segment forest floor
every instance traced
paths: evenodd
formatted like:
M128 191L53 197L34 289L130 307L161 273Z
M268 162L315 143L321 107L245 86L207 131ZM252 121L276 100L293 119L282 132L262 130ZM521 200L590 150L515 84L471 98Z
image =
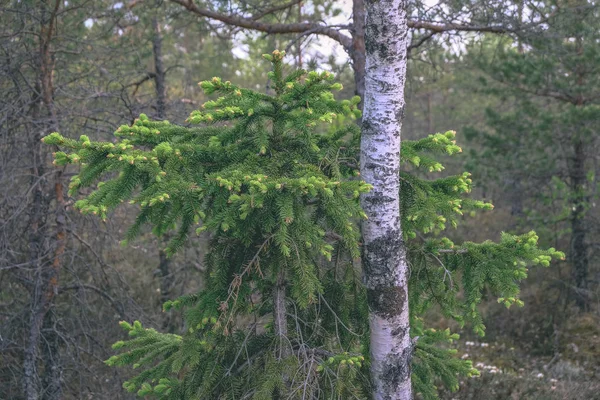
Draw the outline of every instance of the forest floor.
M476 338L465 329L460 340L456 343L459 357L469 358L480 372L480 376L462 379L459 391L453 393L443 392L441 398L447 400L600 400L600 331L597 316L592 314L582 314L572 318L566 326L566 330L555 343L555 349L549 354L539 351L531 351L536 347L536 343L513 339L510 335L496 336L490 342L485 338Z

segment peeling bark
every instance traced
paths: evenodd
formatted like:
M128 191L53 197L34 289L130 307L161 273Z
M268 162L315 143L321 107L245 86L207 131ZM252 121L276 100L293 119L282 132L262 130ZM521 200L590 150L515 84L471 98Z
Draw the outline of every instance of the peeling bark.
M367 14L365 36L366 62L365 91L361 146L361 174L364 180L373 185L373 190L362 197L362 206L368 217L362 226L364 275L368 296L371 342L371 369L373 384L373 397L377 400L408 400L412 398L411 375L412 344L410 338L408 299L408 267L400 223L399 178L400 161L401 125L404 109L404 91L407 63L407 50L409 43L407 12L408 3L404 0L382 1L366 0Z

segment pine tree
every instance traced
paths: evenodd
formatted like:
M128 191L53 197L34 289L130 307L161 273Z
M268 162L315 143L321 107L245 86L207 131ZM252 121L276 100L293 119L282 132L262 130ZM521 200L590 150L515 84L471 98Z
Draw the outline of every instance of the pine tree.
M55 153L55 164L81 164L81 168L70 184L70 194L99 182L95 190L74 205L82 212L108 219L110 211L126 200L140 207L136 221L125 238L131 241L145 224L150 224L158 236L176 229L166 251L171 255L183 246L193 228L211 233L205 290L165 303L165 310L184 309L187 331L180 335L161 333L136 323L121 322L132 339L114 344L119 353L108 360L108 365L129 366L143 370L123 385L129 391L162 399L368 398L371 393L367 295L354 260L360 256L359 221L365 217L358 198L371 189L357 174L360 132L351 120L360 114L356 107L360 98L336 102L331 91L341 89L331 73L297 70L285 76L282 51L263 56L273 64L269 75L276 93L268 95L245 89L217 78L200 83L206 93L221 95L190 115L189 122L197 128L152 121L143 115L131 126L122 126L116 131L117 142L95 142L82 135L78 141L53 133L43 141L69 151ZM475 331L483 335L483 321L476 307L486 290L508 306L520 303L518 282L526 277L528 264L549 265L551 257L563 257L559 251L538 249L535 232L520 236L504 235L500 243L465 243L459 247L440 235L447 225L456 226L464 211L492 208L490 204L465 198L473 185L468 173L429 180L419 177L424 173L437 173L443 169L435 155L460 153L452 131L403 144L401 158L406 170L400 173L402 227L411 267L409 296L415 390L428 399L435 398L438 381L454 389L458 386L458 376L477 374L469 361L455 358L453 349L443 343L454 342L457 334L426 328L422 315L428 308L438 305L446 317L473 324Z

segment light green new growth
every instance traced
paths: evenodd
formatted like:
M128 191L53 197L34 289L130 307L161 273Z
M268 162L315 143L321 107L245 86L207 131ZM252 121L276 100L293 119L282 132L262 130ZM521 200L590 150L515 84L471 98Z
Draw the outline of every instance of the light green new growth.
M139 206L138 217L125 238L134 239L144 224L150 224L157 235L176 229L167 250L171 255L183 245L192 229L211 232L206 290L165 303L165 310L184 308L187 330L181 337L145 328L139 323L121 323L132 339L114 344L121 351L106 362L110 365L130 365L143 371L123 385L127 390L162 399L369 398L369 345L366 297L355 262L360 256L358 220L365 217L357 199L371 187L357 178L359 132L356 124L344 122L361 114L356 108L359 98L337 102L330 91L342 88L330 73L297 71L283 75L283 51L265 55L274 69L268 74L275 86L275 95L260 94L217 78L200 83L205 92L222 96L192 113L188 121L201 127L193 128L148 119L144 114L131 126L121 126L117 131L118 143L92 142L86 135L75 141L54 132L43 141L70 151L55 153L55 164L81 164L81 172L71 180L70 193L99 182L94 192L76 203L76 209L107 219L111 210L126 200ZM468 173L429 181L407 172L401 175L402 222L411 262L410 298L412 333L416 342L413 377L414 388L429 400L435 398L438 381L456 390L459 375L477 374L469 361L456 358L453 350L439 344L459 338L449 331L426 329L420 316L430 307L437 304L448 318L473 324L475 331L483 335L484 327L476 307L486 288L508 306L520 303L518 282L526 277L528 264L548 265L551 257L562 257L562 252L539 250L534 232L521 236L503 235L501 243L468 243L458 246L438 235L449 225L456 226L464 211L492 208L490 204L465 198L472 184ZM436 153L454 154L461 151L454 141L454 131L402 144L402 162L424 172L442 171L443 167L436 159ZM286 301L276 300L282 292ZM283 321L270 315L283 315Z

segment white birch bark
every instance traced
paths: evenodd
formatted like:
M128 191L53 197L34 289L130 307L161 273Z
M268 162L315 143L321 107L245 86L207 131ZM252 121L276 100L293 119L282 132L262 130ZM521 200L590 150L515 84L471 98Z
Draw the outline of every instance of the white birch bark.
M366 50L366 68L365 91L361 146L361 177L373 186L373 190L362 197L362 205L368 217L362 226L363 242L363 264L369 305L371 356L371 370L373 382L373 398L377 400L408 400L412 398L411 379L411 367L412 345L409 333L408 286L408 267L400 223L399 179L401 132L401 125L404 108L404 91L407 63L407 48L410 41L407 24L407 0L366 0L367 11L365 40Z

